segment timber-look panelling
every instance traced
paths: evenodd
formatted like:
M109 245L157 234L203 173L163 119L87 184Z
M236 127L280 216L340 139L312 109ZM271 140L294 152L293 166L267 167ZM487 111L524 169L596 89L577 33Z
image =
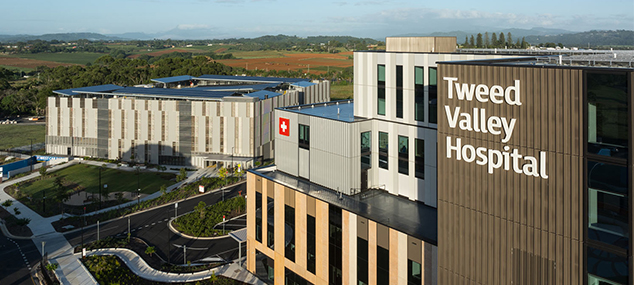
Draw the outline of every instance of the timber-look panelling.
M438 144L439 284L580 284L583 280L583 227L582 163L583 143L583 74L581 69L550 68L525 66L495 66L448 64L440 64L438 70ZM446 156L448 135L455 146L457 138L462 138L462 144L502 151L505 145L518 150L519 154L534 156L539 160L539 151L546 151L548 179L514 173L512 164L509 171L499 168L489 175L487 166L456 159L454 150L450 159ZM501 143L504 132L499 136L450 128L445 111L446 104L452 113L457 106L461 108L460 112L472 113L474 108L485 108L487 117L496 116L517 120L512 137L508 143ZM442 77L458 77L454 83L492 86L499 85L503 88L514 85L514 80L520 80L520 106L477 102L474 95L472 102L455 98L448 99L447 83Z

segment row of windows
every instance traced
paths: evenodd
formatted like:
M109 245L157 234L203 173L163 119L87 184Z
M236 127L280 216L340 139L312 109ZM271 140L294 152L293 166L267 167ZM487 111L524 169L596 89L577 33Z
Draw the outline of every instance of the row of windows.
M424 73L424 67L414 67L414 115L415 121L424 121ZM428 123L437 123L437 67L428 67L428 99L429 113L427 119ZM378 65L377 72L377 114L382 116L386 115L385 65ZM403 98L403 66L397 64L396 69L396 106L395 113L397 118L403 118L404 101Z
M398 172L405 175L409 175L409 137L398 135ZM378 141L379 139L379 168L389 170L389 134L385 132L379 132ZM414 139L415 147L415 177L422 179L424 179L424 139ZM370 159L368 158L364 159L364 134L369 137L370 132L362 133L362 165L369 165L371 167Z

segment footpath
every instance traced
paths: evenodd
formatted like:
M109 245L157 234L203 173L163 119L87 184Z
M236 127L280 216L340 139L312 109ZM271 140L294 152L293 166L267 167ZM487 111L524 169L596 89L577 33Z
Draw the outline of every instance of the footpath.
M73 249L62 233L56 232L51 223L62 218L61 214L45 218L4 192L4 188L13 184L39 177L40 173L34 173L0 184L0 201L12 200L12 208L17 208L21 213L19 218L29 218L31 221L28 226L34 234L30 237L16 237L6 232L11 238L20 239L32 239L41 254L48 253L48 262L60 264L54 272L62 284L98 284L94 278L80 260L82 254L74 254ZM130 253L122 249L101 249L90 251L92 255L100 255L109 254L118 256L129 266L132 271L145 279L162 282L188 282L186 281L172 281L168 278L177 278L179 274L170 274L150 268L145 261L134 252ZM232 263L215 269L211 272L205 271L194 274L186 274L190 277L193 275L200 279L188 281L202 280L210 277L211 273L231 278L250 284L264 284L251 274L236 264ZM167 188L168 192L178 188L182 185L193 182L203 176L207 176L214 171L208 169L202 169L190 174L186 180L172 185ZM53 172L70 166L79 163L102 166L103 162L73 160L64 164L52 166L47 172ZM92 214L103 212L136 203L136 200L91 213ZM143 198L143 201L158 197L162 194L158 191ZM116 164L110 164L106 163L106 167L118 168Z

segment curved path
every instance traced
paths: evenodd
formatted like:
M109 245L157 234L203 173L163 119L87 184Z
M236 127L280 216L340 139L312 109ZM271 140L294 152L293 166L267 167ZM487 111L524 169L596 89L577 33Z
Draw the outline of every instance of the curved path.
M236 270L241 268L237 263L232 263L208 270L192 273L168 273L151 268L138 254L131 250L120 248L107 248L87 251L87 256L96 255L113 255L119 257L128 267L133 273L147 280L159 282L189 282L198 281L210 278L212 273L218 275L242 281L248 284L265 284L252 274L244 270Z

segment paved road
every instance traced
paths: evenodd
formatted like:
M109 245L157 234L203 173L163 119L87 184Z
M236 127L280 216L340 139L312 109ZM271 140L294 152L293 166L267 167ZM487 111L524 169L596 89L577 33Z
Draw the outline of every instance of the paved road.
M30 240L16 240L5 237L0 231L0 250L1 254L0 261L0 284L27 284L32 285L33 283L30 276L30 270L40 261L41 256L34 243Z
M156 252L161 258L166 259L167 245L170 244L169 253L169 260L174 264L183 264L183 249L176 246L186 245L187 261L194 263L198 260L209 257L221 257L227 259L233 259L238 257L238 250L237 243L231 237L213 240L194 240L181 237L171 232L167 226L167 221L174 216L174 203L139 214L130 216L130 228L133 237L137 237L156 247ZM116 236L126 237L129 219L124 218L99 225L99 237ZM179 203L178 211L179 215L192 211L199 201L204 201L208 206L222 200L222 193L218 192L193 198ZM64 235L71 245L75 246L81 244L82 235L81 230ZM225 199L239 195L237 191L242 191L242 194L246 193L246 182L225 191ZM84 230L84 242L96 240L97 236L97 230L95 226ZM242 220L231 222L231 228L238 228L235 224L245 224ZM242 251L245 252L245 246Z

